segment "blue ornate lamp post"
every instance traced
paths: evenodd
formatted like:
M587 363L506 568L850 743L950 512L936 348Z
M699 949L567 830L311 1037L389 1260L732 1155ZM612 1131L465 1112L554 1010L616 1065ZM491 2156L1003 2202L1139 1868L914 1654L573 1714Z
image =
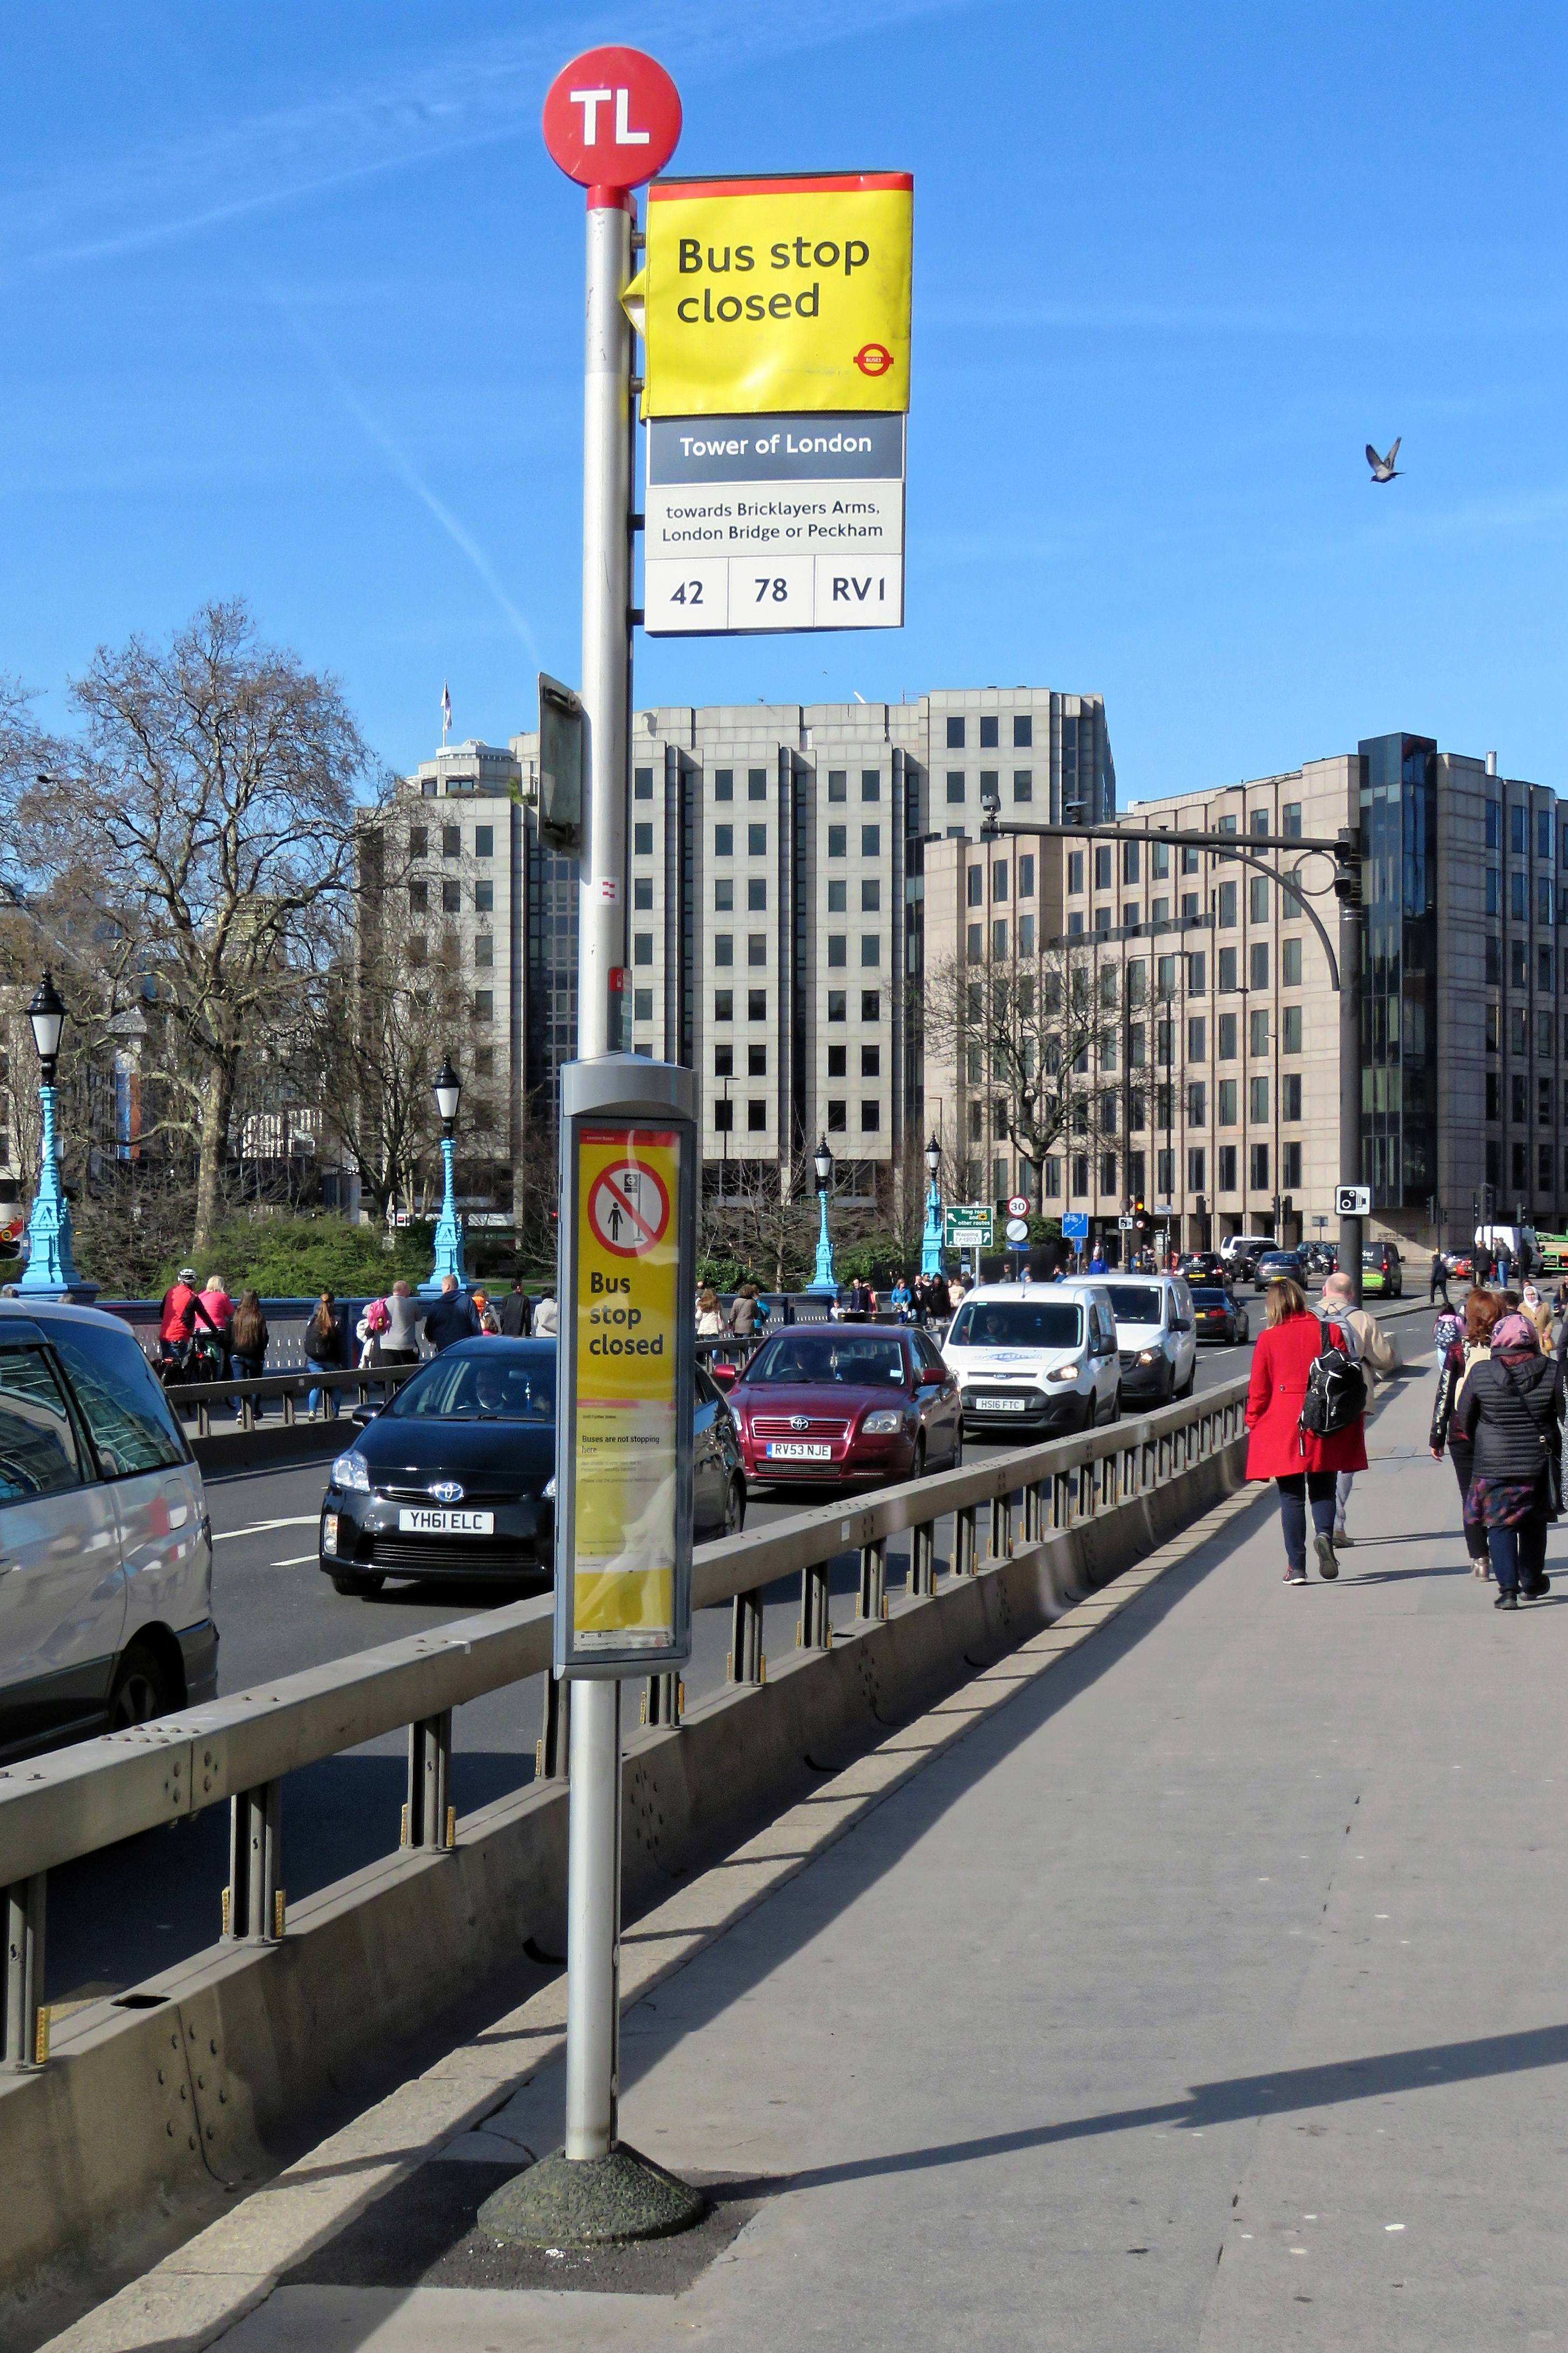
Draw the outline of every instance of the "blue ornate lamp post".
M426 1294L439 1293L445 1275L453 1273L460 1286L466 1286L462 1230L456 1207L454 1172L454 1130L462 1084L447 1054L432 1085L442 1124L441 1145L444 1173L443 1204L435 1231L435 1262L431 1277L420 1289Z
M933 1132L926 1150L925 1156L930 1180L925 1207L925 1219L922 1239L921 1272L925 1275L940 1275L942 1271L942 1245L943 1230L942 1204L939 1183L941 1147L939 1139Z
M39 1059L42 1131L38 1185L28 1224L28 1260L17 1287L22 1295L55 1298L68 1296L90 1301L100 1287L79 1275L74 1262L69 1208L60 1182L55 1128L56 1073L66 1008L54 986L51 972L47 968L27 1011Z
M837 1296L837 1287L827 1223L827 1199L834 1170L833 1156L823 1134L813 1160L819 1199L820 1223L814 1280L807 1289L809 1293Z

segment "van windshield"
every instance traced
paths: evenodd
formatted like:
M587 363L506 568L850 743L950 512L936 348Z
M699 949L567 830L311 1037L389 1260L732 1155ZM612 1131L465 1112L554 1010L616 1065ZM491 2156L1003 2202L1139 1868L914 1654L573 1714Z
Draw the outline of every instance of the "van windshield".
M1136 1325L1159 1325L1162 1320L1162 1295L1159 1286L1143 1284L1112 1283L1108 1288L1117 1324L1126 1323Z
M1077 1303L1043 1299L1037 1303L1034 1300L967 1302L961 1308L948 1336L948 1345L1038 1348L1074 1347L1080 1342L1082 1313Z

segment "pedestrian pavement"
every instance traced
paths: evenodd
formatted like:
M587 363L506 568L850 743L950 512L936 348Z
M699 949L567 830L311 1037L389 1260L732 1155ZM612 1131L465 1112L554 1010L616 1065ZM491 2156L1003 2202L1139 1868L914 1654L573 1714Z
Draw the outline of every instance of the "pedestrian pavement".
M621 2129L626 2140L711 2189L714 2217L689 2239L601 2258L509 2254L486 2242L472 2218L505 2169L560 2142L563 2110L559 1982L446 2065L445 2085L464 2084L461 2118L427 2077L232 2212L205 2268L198 2242L59 2342L268 2353L306 2346L355 2353L578 2353L698 2341L726 2348L1025 2346L1079 2353L1254 2353L1279 2346L1426 2353L1568 2344L1559 2214L1568 2185L1563 1692L1568 1662L1568 1573L1546 1601L1503 1615L1467 1569L1453 1472L1426 1455L1433 1360L1415 1356L1374 1417L1339 1581L1287 1588L1272 1491L1254 1491L905 1730L724 1866L684 1888L627 1938ZM1568 1532L1553 1531L1547 1566L1568 1572Z

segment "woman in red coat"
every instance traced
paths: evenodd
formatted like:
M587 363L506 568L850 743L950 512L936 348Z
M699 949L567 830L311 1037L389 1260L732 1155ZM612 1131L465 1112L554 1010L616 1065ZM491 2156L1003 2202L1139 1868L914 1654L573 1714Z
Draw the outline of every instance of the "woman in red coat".
M1291 1280L1279 1278L1268 1286L1265 1328L1254 1349L1246 1416L1249 1437L1247 1473L1249 1480L1273 1478L1279 1482L1288 1584L1305 1585L1306 1502L1310 1499L1314 1526L1314 1548L1321 1577L1331 1581L1339 1573L1332 1540L1336 1473L1366 1468L1363 1419L1324 1438L1300 1431L1299 1424L1310 1366L1322 1346L1319 1317L1310 1312L1301 1289ZM1355 1355L1354 1341L1339 1324L1329 1324L1330 1342Z

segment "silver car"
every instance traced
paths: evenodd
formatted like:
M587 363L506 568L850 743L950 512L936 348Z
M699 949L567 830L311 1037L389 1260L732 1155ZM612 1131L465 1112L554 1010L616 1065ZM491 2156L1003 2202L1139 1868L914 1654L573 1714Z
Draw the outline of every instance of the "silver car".
M160 1386L128 1326L110 1315L51 1303L0 1302L0 1759L136 1723L216 1695L218 1639L211 1605L212 1538L200 1472Z

